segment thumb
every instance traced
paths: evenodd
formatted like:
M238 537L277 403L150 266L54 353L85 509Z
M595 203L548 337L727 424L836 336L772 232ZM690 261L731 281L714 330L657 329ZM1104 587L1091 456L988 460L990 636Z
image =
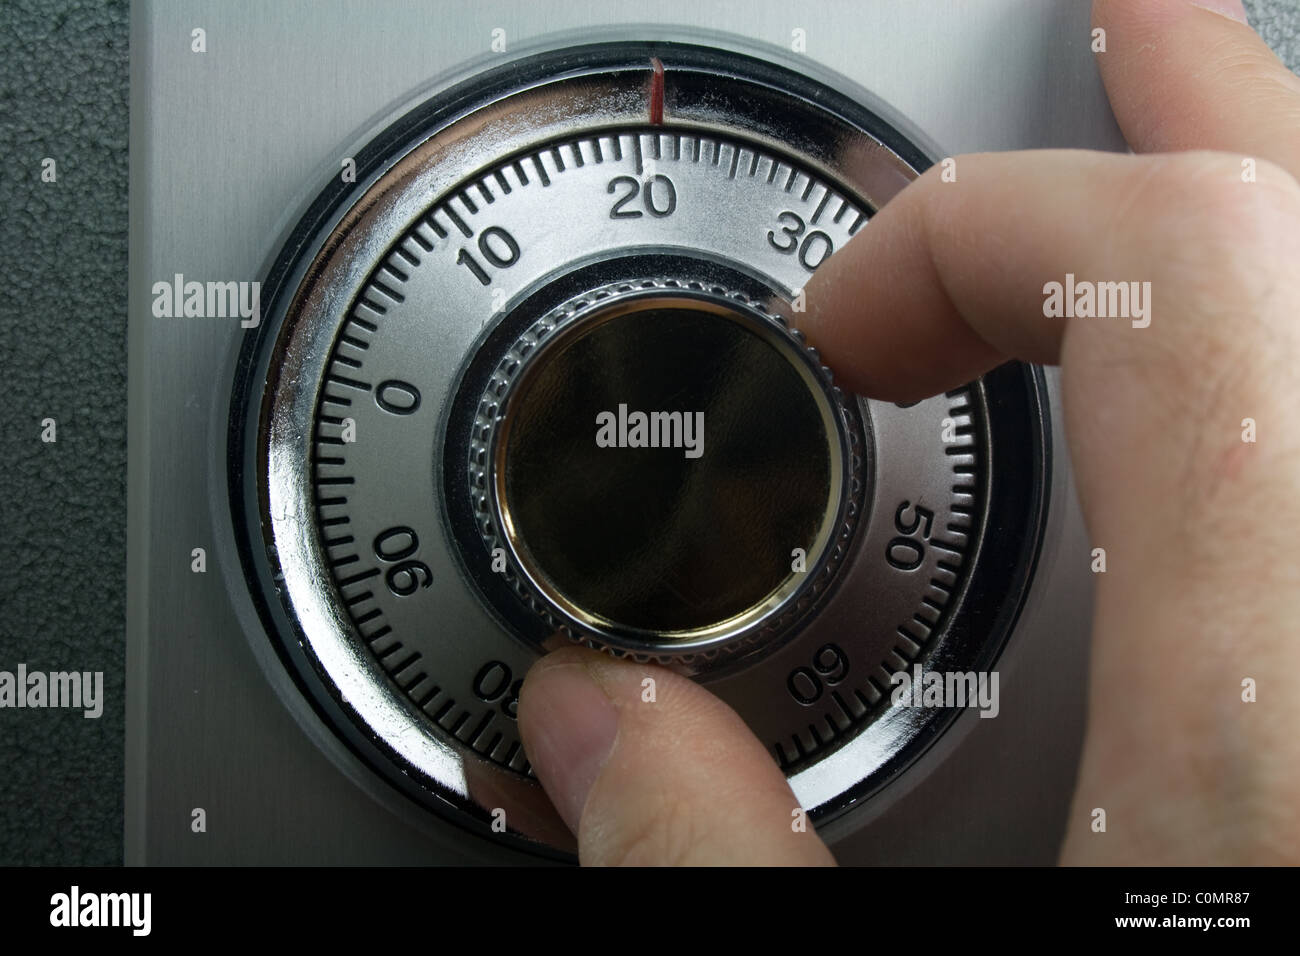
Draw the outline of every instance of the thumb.
M597 652L572 646L542 657L527 674L519 699L519 725L528 757L561 816L578 837L580 858L584 865L831 865L835 861L810 824L805 826L796 800L777 764L729 706L692 681L662 667L617 660Z

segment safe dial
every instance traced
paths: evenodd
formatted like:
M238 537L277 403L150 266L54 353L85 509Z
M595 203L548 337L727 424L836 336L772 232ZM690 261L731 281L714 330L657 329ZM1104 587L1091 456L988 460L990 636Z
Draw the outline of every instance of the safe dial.
M766 745L815 823L847 814L903 771L951 723L953 712L892 707L893 676L913 669L988 670L1015 621L1038 551L1049 449L1041 374L1020 364L909 407L846 396L797 330L806 279L930 161L884 112L786 68L728 50L673 43L613 43L556 50L480 74L416 106L356 153L357 181L332 183L302 217L263 284L267 318L244 350L231 405L230 496L246 577L282 661L323 722L380 776L419 804L484 837L544 856L572 852L572 840L536 783L516 727L518 689L531 662L557 643L576 642L673 667L699 680L733 707ZM492 832L493 809L505 809L509 833Z

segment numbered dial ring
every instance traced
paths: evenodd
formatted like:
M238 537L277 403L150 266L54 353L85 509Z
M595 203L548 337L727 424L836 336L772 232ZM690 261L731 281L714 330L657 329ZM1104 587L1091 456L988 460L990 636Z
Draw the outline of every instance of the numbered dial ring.
M418 801L487 836L546 853L572 845L533 777L514 721L521 678L544 648L570 639L670 664L706 683L751 724L817 821L839 814L882 786L943 730L953 713L899 710L889 701L892 676L917 664L969 671L993 662L1017 610L1036 545L1045 450L1037 376L1017 365L910 408L843 397L796 333L803 282L926 162L881 116L799 75L738 55L688 46L627 44L559 52L476 78L413 111L364 151L358 183L323 196L282 256L262 337L250 344L233 411L232 494L246 537L245 561L285 660L320 713L375 769ZM492 834L492 809L505 808L510 834ZM661 430L637 440L635 412Z

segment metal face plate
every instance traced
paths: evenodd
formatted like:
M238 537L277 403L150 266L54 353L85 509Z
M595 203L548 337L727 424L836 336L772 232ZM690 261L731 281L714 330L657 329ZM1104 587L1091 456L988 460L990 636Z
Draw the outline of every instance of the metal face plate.
M270 640L260 581L250 589L230 513L228 439L232 382L246 373L239 360L251 332L227 321L154 319L152 284L180 273L202 279L264 279L264 306L272 288L268 268L306 205L373 136L432 94L504 61L577 42L654 38L684 40L752 54L820 78L914 134L917 126L943 146L929 155L1046 147L1125 150L1087 46L1088 5L1069 0L992 0L954 7L939 19L909 0L828 4L803 14L782 1L754 0L739 20L728 6L664 0L650 12L643 4L388 1L381 17L358 17L354 5L328 0L282 0L276 4L214 5L203 0L138 1L132 5L129 518L126 860L133 864L528 862L493 834L478 836L427 812L376 773L363 747L329 729L318 700L295 685ZM966 712L903 774L862 805L818 826L842 863L1052 863L1074 780L1082 723L1091 573L1068 464L1058 453L1052 467L1046 531L1031 593L997 666L1003 677L1003 709L995 721ZM197 838L186 823L193 806L218 807L220 824ZM1055 373L1045 375L1052 434L1061 449ZM198 23L214 41L205 57L179 42ZM208 547L209 574L191 574L190 548ZM497 26L509 33L508 54L486 48ZM790 54L792 28L806 30L807 52ZM359 162L363 184L375 170Z
M733 289L798 323L790 304L808 275L914 174L923 157L876 116L858 123L824 105L834 95L760 63L696 48L656 45L665 67L665 121L645 124L650 47L632 45L546 56L481 85L487 99L436 118L377 168L287 262L233 419L244 482L234 488L237 519L247 522L249 571L267 595L268 618L300 680L351 743L413 795L473 826L501 806L520 837L564 849L570 842L533 780L513 722L520 679L545 642L540 620L515 615L459 530L472 497L463 465L484 383L476 379L476 356L495 354L562 292L665 273L706 288ZM816 820L843 808L894 775L940 732L952 715L890 711L890 675L922 659L968 669L994 659L1019 601L1038 540L1045 447L1034 379L1014 371L908 408L858 401L865 480L842 504L863 509L835 546L845 566L795 633L736 658L681 661L738 711L771 749ZM999 513L998 599L1011 611L997 618L963 602L982 557L981 534L1000 491L992 479L999 431L1021 476Z

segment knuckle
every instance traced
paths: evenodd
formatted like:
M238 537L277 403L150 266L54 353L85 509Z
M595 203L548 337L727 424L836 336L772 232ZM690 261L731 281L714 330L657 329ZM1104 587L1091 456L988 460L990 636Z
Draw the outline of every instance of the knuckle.
M1229 154L1201 152L1160 155L1136 167L1127 203L1123 204L1112 227L1139 238L1164 320L1162 333L1148 337L1144 345L1161 351L1181 375L1190 364L1202 371L1207 360L1221 366L1225 351L1256 350L1263 336L1295 343L1294 300L1300 292L1300 274L1294 269L1293 250L1300 237L1300 185L1281 168L1261 159L1253 182L1242 181L1240 157Z
M1300 297L1300 270L1295 270L1294 251L1300 235L1300 185L1281 168L1261 160L1256 164L1254 182L1243 180L1240 155L1202 152L1142 157L1108 227L1125 241L1101 244L1103 270L1150 281L1150 329L1131 333L1126 326L1084 321L1071 326L1069 348L1084 364L1073 372L1091 395L1118 414L1120 408L1143 408L1142 423L1125 426L1147 435L1180 436L1171 446L1182 450L1167 463L1197 514L1241 484L1217 481L1203 466L1222 457L1224 436L1236 436L1236 424L1245 414L1268 417L1285 414L1278 396L1289 396L1300 384L1300 323L1296 323L1296 302ZM1198 544L1190 539L1182 544L1196 552ZM1280 443L1269 454L1286 454Z
M1231 253L1244 251L1251 260L1271 258L1283 239L1295 240L1300 221L1300 186L1284 169L1266 160L1257 160L1253 181L1243 181L1242 157L1226 153L1192 152L1152 157L1134 185L1140 199L1130 206L1130 213L1142 221L1131 224L1142 234L1190 261L1209 261L1218 266L1242 258Z

